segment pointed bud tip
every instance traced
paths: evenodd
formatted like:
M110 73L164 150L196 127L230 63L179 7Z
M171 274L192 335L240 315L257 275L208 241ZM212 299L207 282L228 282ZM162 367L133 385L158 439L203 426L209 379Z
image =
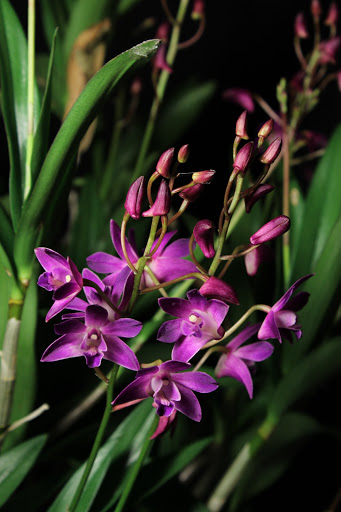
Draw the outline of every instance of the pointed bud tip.
M174 153L175 148L173 147L168 149L160 156L160 157L157 163L156 168L157 172L165 178L169 178L170 176L170 170Z

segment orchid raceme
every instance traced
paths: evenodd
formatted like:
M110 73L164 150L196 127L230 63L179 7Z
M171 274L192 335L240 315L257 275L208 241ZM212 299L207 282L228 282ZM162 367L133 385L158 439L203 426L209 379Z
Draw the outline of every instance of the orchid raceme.
M163 311L178 318L175 320L170 320L163 323L158 332L157 340L168 343L175 343L172 353L172 358L176 360L188 362L206 343L214 339L217 340L223 336L225 331L221 325L227 314L229 307L221 301L213 299L211 300L206 299L198 290L192 290L187 293L187 299L175 298L159 298L159 305Z
M251 400L253 397L253 383L251 373L256 362L262 361L271 356L274 349L272 345L265 341L257 342L241 347L242 344L258 332L261 324L260 323L246 327L234 338L226 345L226 350L220 358L216 367L215 373L218 378L225 377L231 377L244 384Z
M177 411L187 416L192 420L200 422L202 414L200 404L194 392L205 393L210 393L217 389L218 385L215 380L206 373L193 371L185 371L190 369L191 364L181 361L171 360L146 368L141 368L138 372L135 380L126 387L113 401L113 411L150 397L154 399L153 405L155 405L158 416L168 418Z

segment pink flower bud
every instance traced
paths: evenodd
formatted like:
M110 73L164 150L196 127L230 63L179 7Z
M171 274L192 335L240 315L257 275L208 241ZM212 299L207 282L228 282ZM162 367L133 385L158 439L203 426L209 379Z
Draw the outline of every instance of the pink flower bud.
M304 16L303 12L299 12L296 16L294 24L294 29L295 35L299 38L303 39L308 38L309 34L308 33Z
M238 151L235 160L233 164L233 169L237 169L241 172L245 172L250 160L251 156L252 156L253 146L254 143L251 141L247 143Z
M319 0L312 0L311 5L311 12L312 14L315 19L319 19L321 14L321 8Z
M178 162L183 164L184 163L188 160L190 152L190 149L188 144L186 144L181 147L178 152Z
M325 64L329 63L336 64L336 56L340 46L341 41L341 37L337 36L330 39L326 41L322 41L319 46L320 54L320 58L319 60L320 64Z
M167 62L166 58L166 54L167 48L165 44L161 43L153 60L153 64L154 70L163 70L169 72L167 73L172 73L173 69L171 68Z
M211 275L207 280L201 287L199 290L202 295L208 298L212 298L216 299L221 300L228 303L239 305L239 301L236 294L234 290L230 285L223 281Z
M196 183L202 183L200 184L210 183L215 174L216 171L214 170L204 170L206 171L201 171L193 173L192 176L192 180Z
M126 210L133 219L137 219L140 218L142 205L145 189L145 179L143 175L136 180L132 184L129 189L126 197L125 206L124 204Z
M198 222L195 226L193 231L194 237L196 241L203 253L206 258L213 258L215 254L214 243L214 226L213 222L207 219L203 219Z
M246 213L250 213L251 210L253 206L259 199L267 194L272 191L275 187L269 184L263 184L261 185L260 185L254 190L244 198L245 205L245 209Z
M237 104L248 111L250 113L254 112L255 108L254 102L251 94L248 90L240 88L229 88L223 92L223 99Z
M252 245L256 245L267 242L278 237L282 235L289 230L290 226L290 220L286 215L282 215L273 219L261 227L255 234L250 237L250 241Z
M273 130L274 125L274 121L273 119L269 119L266 123L264 123L258 133L258 137L261 138L265 139L270 135Z
M246 109L239 117L236 123L236 128L235 132L237 136L244 140L248 140L249 138L248 134L247 133L248 119L247 117L248 113Z
M167 43L170 30L170 24L166 21L165 21L158 26L156 34L156 38L159 39L163 40L165 43L166 41Z
M205 10L205 5L203 0L194 0L193 5L191 16L193 20L199 20L203 18Z
M174 153L174 147L172 147L164 152L160 157L157 163L156 168L157 172L165 178L169 178L170 176L170 170Z
M199 196L202 191L202 190L205 185L199 183L195 185L186 189L185 189L178 194L181 198L191 202L195 201Z
M171 205L171 194L170 189L166 181L162 180L158 191L156 199L154 203L150 209L142 213L142 217L150 217L166 215L169 213Z
M337 82L339 91L341 92L341 71L338 71L337 74Z
M276 159L280 153L282 145L282 139L279 137L272 142L259 159L261 163L266 164L272 164Z
M259 245L261 246L257 247L252 251L247 253L244 258L245 265L247 274L250 276L255 276L257 273L259 267L262 263L270 260L273 255L271 248L264 245Z
M327 16L324 22L325 25L334 26L335 26L338 20L338 14L339 16L338 8L335 1L330 4L329 10L327 14Z

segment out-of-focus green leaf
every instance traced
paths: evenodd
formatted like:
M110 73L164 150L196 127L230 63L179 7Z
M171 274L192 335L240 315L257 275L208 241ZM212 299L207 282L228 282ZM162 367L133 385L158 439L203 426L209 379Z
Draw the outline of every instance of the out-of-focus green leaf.
M172 145L176 143L196 120L210 101L216 89L216 83L212 81L197 84L191 81L181 88L173 97L169 97L166 103L160 111L158 122L156 124L154 140L157 146L162 147L166 139L168 145Z
M35 393L36 389L36 365L37 359L35 351L35 340L37 317L37 309L38 305L37 298L37 289L36 280L32 280L26 294L24 304L18 344L17 363L17 372L10 421L11 423L25 416L31 412L34 406ZM19 442L25 433L27 423L7 434L4 444L6 450Z
M12 274L14 271L13 251L14 237L13 229L11 223L11 222L6 212L1 203L0 204L0 245L2 249L0 256L0 261L3 265L5 269L6 267Z
M325 382L341 371L341 338L339 337L331 340L314 349L311 353L305 356L305 358L284 376L275 390L268 406L269 417L280 418L292 404L299 400L303 397L310 394L321 386Z
M77 151L79 142L120 79L128 72L137 66L147 62L155 53L159 45L159 40L150 40L142 43L121 54L106 64L87 84L71 109L55 138L45 159L43 166L33 189L25 204L21 221L16 238L15 253L15 258L17 266L22 278L29 278L31 273L33 253L33 249L36 243L38 227L43 220L44 211L48 205L58 180L64 175L68 162L73 158Z
M124 14L129 10L135 6L136 4L141 2L141 0L119 0L118 2L117 9L117 13L120 15Z
M321 254L333 228L340 214L341 208L340 194L341 184L340 162L341 158L341 124L334 133L324 155L321 160L315 172L313 180L309 188L309 192L307 198L299 237L299 244L293 259L292 281L294 281L303 275L315 270L316 263Z
M18 223L22 202L22 193L24 184L27 135L27 117L28 113L27 100L28 79L27 62L27 43L25 35L19 20L8 0L1 0L0 5L0 67L2 90L2 110L4 118L7 136L11 166L10 181L11 212L14 228ZM34 116L34 125L36 128L40 107L38 90L35 83L34 95L34 103L35 107Z
M34 184L42 164L47 152L49 131L50 123L51 101L52 77L52 73L54 61L55 43L56 43L57 29L54 34L51 50L47 73L45 90L39 119L36 131L34 137L33 147L31 161L31 165L32 183Z
M145 401L138 405L120 425L116 429L103 446L98 453L93 467L79 503L75 512L85 512L91 509L92 504L103 480L111 463L129 451L136 438L146 425L150 428L150 423L155 414L154 410L151 412L151 405L149 401ZM75 473L62 490L55 501L47 512L65 512L70 504L86 465L84 463Z
M17 488L23 480L35 462L48 437L45 435L40 435L21 444L11 450L0 456L0 506L2 506Z

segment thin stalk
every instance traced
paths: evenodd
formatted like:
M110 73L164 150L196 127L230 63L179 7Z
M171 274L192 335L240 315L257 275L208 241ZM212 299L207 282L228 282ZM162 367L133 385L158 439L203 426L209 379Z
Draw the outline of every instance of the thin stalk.
M103 438L105 431L107 425L109 420L112 409L111 402L112 402L114 386L118 370L118 365L114 365L110 378L107 389L106 401L106 405L102 419L93 445L90 455L88 459L82 476L71 503L69 507L68 512L74 512L78 504L89 476L94 463Z
M150 448L152 441L150 438L155 430L158 420L158 416L156 415L142 447L139 456L132 469L128 477L126 482L120 499L117 505L114 510L114 512L121 512L123 509L129 496L147 454Z
M132 182L141 175L145 160L148 151L155 126L156 119L159 111L160 106L163 100L170 74L167 70L161 70L156 87L156 93L152 105L148 121L145 130L144 135L137 160L134 172L132 178ZM173 27L166 58L168 64L172 67L178 50L178 46L182 24L189 4L189 0L180 0L176 19Z
M34 136L34 84L35 76L34 72L35 68L35 0L28 0L28 85L27 108L27 144L26 151L25 172L25 176L24 199L26 199L31 189L32 183L31 168L31 164Z
M140 293L143 294L158 290L167 286L169 286L190 278L195 278L200 279L205 282L205 278L204 278L203 274L202 274L198 272L193 272L169 281L167 281L155 286L146 288L140 290Z
M288 127L285 114L283 114L283 204L282 209L283 211L283 215L290 216L290 153L289 140ZM290 276L290 247L289 232L285 232L282 239L283 263L283 269L284 287L287 288L289 282Z

